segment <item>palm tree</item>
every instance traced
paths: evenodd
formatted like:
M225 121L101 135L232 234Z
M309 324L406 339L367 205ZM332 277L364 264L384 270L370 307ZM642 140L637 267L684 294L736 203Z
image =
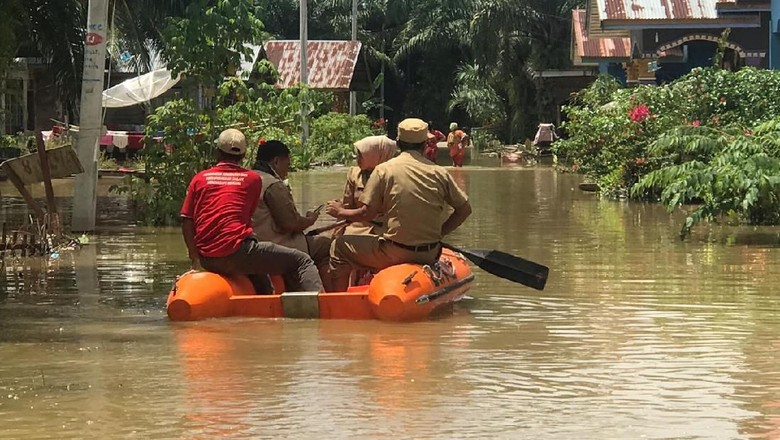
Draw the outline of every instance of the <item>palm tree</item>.
M20 26L16 31L17 36L24 35L29 36L29 40L21 44L23 50L38 54L46 61L53 76L57 91L70 113L75 113L80 92L80 80L82 73L86 12L86 1L78 0L23 0L24 14L20 19Z
M110 26L112 30L109 45L109 55L113 63L119 61L121 54L126 52L132 55L132 64L135 71L142 73L152 70L164 43L163 31L168 17L180 17L184 15L190 2L182 0L112 0L109 5L109 16Z
M80 95L80 80L82 72L87 0L6 0L0 15L0 74L3 66L19 54L44 58L55 83L56 91L70 114L77 114L77 105ZM161 46L162 38L161 30L165 23L165 18L182 14L189 2L183 0L112 0L109 4L109 24L114 56L125 49L137 55L138 71L148 70L154 51Z
M533 72L544 69L565 67L569 66L569 37L571 30L571 9L582 5L583 0L476 0L474 17L471 23L471 48L474 55L473 66L462 67L460 76L449 106L465 108L480 123L497 122L497 127L503 138L511 142L532 130L540 116L540 103L546 101L545 91L537 87L533 80ZM487 99L494 111L493 115L485 114L484 108L480 108L481 113L475 113L477 105L468 105L471 98L481 102ZM503 101L503 112L496 104L497 97Z

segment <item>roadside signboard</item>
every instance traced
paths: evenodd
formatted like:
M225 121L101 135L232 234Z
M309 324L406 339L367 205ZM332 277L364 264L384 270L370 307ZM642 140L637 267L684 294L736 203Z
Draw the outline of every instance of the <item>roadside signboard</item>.
M64 178L84 172L83 168L76 153L69 143L50 149L46 150L52 179ZM6 171L12 171L24 185L41 182L45 181L38 153L30 153L20 157L7 160L0 165Z

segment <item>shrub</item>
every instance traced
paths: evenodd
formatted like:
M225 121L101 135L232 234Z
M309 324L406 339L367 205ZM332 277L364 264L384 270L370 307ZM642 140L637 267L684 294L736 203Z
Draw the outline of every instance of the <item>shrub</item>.
M780 117L760 125L753 130L745 130L733 125L725 128L703 127L679 127L661 136L649 149L650 155L667 158L671 165L649 172L631 189L634 196L658 195L670 211L681 205L693 203L697 205L687 217L679 235L683 238L690 233L691 228L702 221L714 221L723 216L733 216L752 224L777 224L780 220Z
M698 68L671 84L660 86L642 86L631 89L622 89L614 79L602 77L577 95L573 104L564 109L570 119L561 126L567 137L553 144L554 153L568 157L576 169L594 179L608 195L626 194L645 174L671 164L663 157L654 157L649 150L650 145L667 132L681 126L727 127L748 128L780 114L780 72L749 68L734 72L711 68Z
M222 130L228 127L240 128L247 137L248 149L244 165L250 167L254 164L258 139L279 139L291 148L293 169L306 169L317 163L349 163L352 159L354 141L374 133L370 120L365 115L353 116L336 113L327 113L333 102L332 94L299 87L282 90L261 83L257 88L248 88L241 80L231 79L219 86L217 108L210 111L199 110L193 101L185 99L173 100L158 108L147 118L145 146L140 155L145 171L145 178L129 177L120 185L113 187L115 192L128 194L138 208L140 220L146 223L165 224L178 221L178 213L189 182L196 173L213 165L215 161L214 141ZM301 102L312 121L310 138L307 145L300 144Z
M372 121L365 115L352 116L348 114L331 112L315 120L311 126L311 136L308 149L315 161L321 164L347 164L352 162L354 157L354 142L367 136L378 134L377 129L373 128Z
M197 111L195 103L187 98L170 101L157 109L147 118L145 147L140 153L146 174L143 180L130 175L123 184L111 188L117 193L128 193L138 209L142 222L156 224L166 224L177 220L179 211L189 182L197 172L213 164L215 156L211 133L212 127L208 116Z
M578 94L573 104L565 109L570 120L562 126L569 138L553 143L555 153L567 155L573 167L595 180L607 195L659 200L671 209L688 204L695 204L680 231L684 238L696 224L728 216L753 224L775 224L780 222L778 191L780 149L777 142L780 110L780 72L748 68L733 72L712 68L698 68L671 84L659 87L643 86L632 89L618 89L615 81L603 77Z

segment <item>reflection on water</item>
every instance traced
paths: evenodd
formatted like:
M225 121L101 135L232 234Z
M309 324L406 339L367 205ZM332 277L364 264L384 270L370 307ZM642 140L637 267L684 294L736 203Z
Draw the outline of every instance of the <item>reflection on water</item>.
M690 241L677 240L681 218L656 205L605 201L577 190L578 176L556 174L545 168L466 168L451 171L458 185L467 190L475 209L472 218L448 240L466 247L505 250L551 267L547 290L539 292L493 277L477 269L475 287L449 318L409 325L372 322L235 319L185 323L168 323L163 310L165 295L175 276L189 266L178 228L134 227L126 201L100 198L101 230L84 249L52 259L9 259L0 281L0 437L286 438L780 438L780 376L776 354L780 349L780 320L775 286L780 282L780 229L719 226L698 229ZM291 183L302 211L341 194L346 169L293 175ZM20 199L3 199L0 215L7 222L21 222L26 214ZM58 183L58 194L67 195L71 185L66 180ZM66 213L70 202L59 200Z

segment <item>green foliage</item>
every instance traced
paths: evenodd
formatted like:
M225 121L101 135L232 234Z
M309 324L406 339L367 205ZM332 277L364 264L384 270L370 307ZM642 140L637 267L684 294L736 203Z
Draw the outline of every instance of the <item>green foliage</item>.
M18 145L18 141L16 136L10 135L0 135L0 147L17 147Z
M21 22L20 17L24 17L24 12L20 0L6 0L0 10L0 77L4 76L8 68L12 63L18 49L18 42L17 33L21 28Z
M311 124L311 140L309 144L310 153L319 162L325 164L347 164L352 162L354 157L354 142L367 136L377 134L372 128L372 123L366 115L351 116L348 114L331 112L317 119Z
M579 94L574 104L565 109L570 119L562 126L568 138L552 144L556 154L567 157L574 167L595 180L607 195L647 199L659 199L671 209L689 203L701 204L689 216L682 230L683 237L699 222L715 220L724 214L754 224L778 223L779 219L775 184L780 171L777 167L778 146L772 138L778 136L776 116L780 114L780 72L746 68L734 73L712 67L695 70L671 84L661 87L643 86L632 89L619 89L613 80L600 79Z
M236 69L243 58L248 60L251 56L251 50L244 43L260 43L264 26L257 16L257 11L252 0L193 0L188 5L183 17L169 17L163 30L164 41L163 54L169 68L174 74L182 72L204 84L217 84L226 74L231 66Z
M471 142L475 149L480 152L497 151L501 146L501 142L491 130L483 128L473 128L471 135Z
M301 106L304 105L309 119L313 120L327 113L333 102L333 95L327 92L311 90L307 87L299 86L286 89L279 89L267 84L258 84L257 88L248 88L243 81L235 78L228 80L219 87L220 103L216 111L219 126L235 126L241 128L250 143L247 153L247 167L253 163L256 152L257 141L262 138L267 140L274 139L283 141L289 146L293 155L292 160L292 169L306 169L319 158L307 148L303 148L300 137L301 129Z
M458 68L456 75L456 86L452 93L451 99L448 105L449 110L460 108L467 112L474 122L480 125L493 125L497 122L506 118L505 104L496 91L485 79L483 69L476 65L465 65Z
M251 75L253 79L257 79L257 81L267 84L272 85L276 84L280 77L277 69L268 59L263 59L255 62Z
M144 222L155 224L167 224L175 221L185 194L188 183L196 173L213 165L215 158L213 127L207 115L199 113L194 102L186 98L171 101L156 109L155 113L147 118L145 146L141 153L145 171L145 179L139 179L131 175L128 182L114 190L119 193L128 193L136 204Z
M660 199L670 211L681 205L694 203L698 206L688 215L680 233L682 238L690 233L691 228L702 221L714 221L723 216L742 218L750 224L777 224L780 220L780 135L780 118L759 125L753 132L732 126L724 128L694 127L679 127L661 136L649 149L651 155L667 158L671 165L648 173L632 189L633 195L660 194Z
M284 142L291 148L293 169L306 169L315 164L346 163L352 160L353 142L374 133L371 122L366 115L353 116L337 113L325 113L334 101L331 94L300 87L281 90L261 83L257 89L247 87L243 81L232 77L218 87L217 108L213 111L199 110L193 101L184 99L173 100L156 109L155 113L147 118L145 147L141 152L145 178L130 177L114 191L128 194L135 203L141 218L145 223L164 224L176 221L189 182L196 173L213 165L215 160L214 141L222 130L228 127L238 128L245 134L249 145L244 164L247 168L253 166L258 140L278 139ZM307 145L301 145L301 101L312 119L310 140Z

